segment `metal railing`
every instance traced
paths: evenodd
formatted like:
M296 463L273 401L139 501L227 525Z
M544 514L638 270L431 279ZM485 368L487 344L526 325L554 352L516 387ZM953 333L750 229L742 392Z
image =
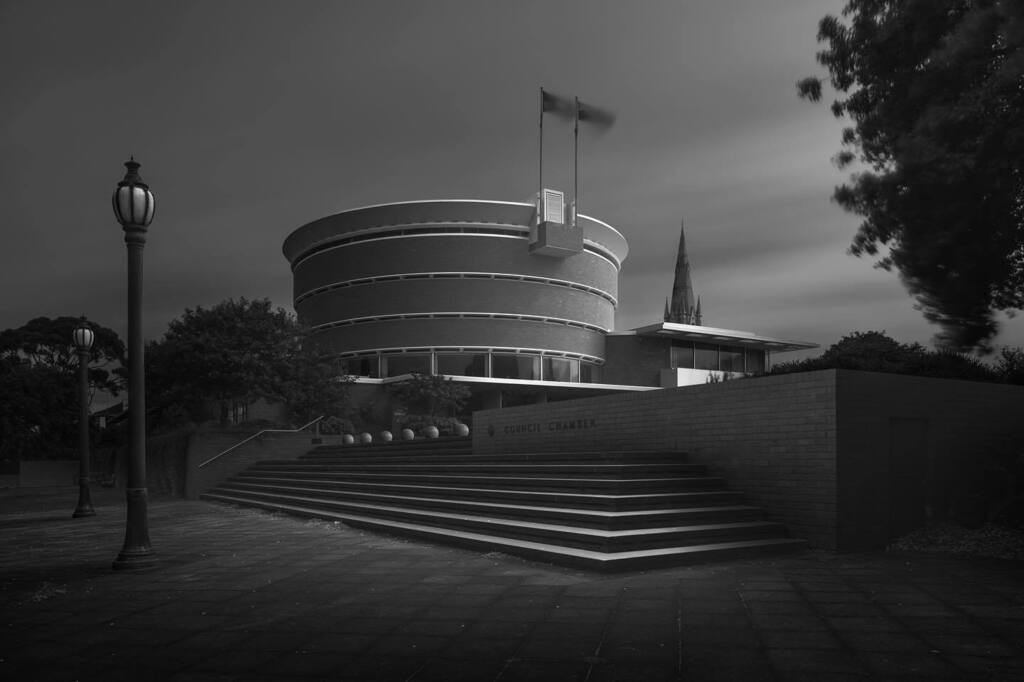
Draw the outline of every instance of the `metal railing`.
M295 429L266 429L246 438L216 455L198 465L200 469L247 443L267 433L297 433L306 429L324 419L325 415L322 415L303 426Z

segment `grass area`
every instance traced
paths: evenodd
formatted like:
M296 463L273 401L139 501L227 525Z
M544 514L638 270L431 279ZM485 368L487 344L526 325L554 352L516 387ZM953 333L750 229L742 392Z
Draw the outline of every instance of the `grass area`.
M950 524L941 524L915 531L897 540L888 546L889 551L912 551L935 552L1016 560L1024 560L1024 530L1018 530L995 524L986 524L974 529Z

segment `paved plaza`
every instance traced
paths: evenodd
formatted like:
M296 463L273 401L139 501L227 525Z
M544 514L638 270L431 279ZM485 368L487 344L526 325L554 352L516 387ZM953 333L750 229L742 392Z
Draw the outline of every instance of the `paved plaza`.
M500 681L535 680L604 681L715 680L827 682L833 680L1024 680L1024 563L911 554L806 552L775 558L604 575L386 537L331 523L313 522L202 502L153 498L150 505L151 538L161 563L157 569L132 574L110 570L124 534L123 492L93 489L97 517L72 520L78 489L0 489L1 680L319 680Z

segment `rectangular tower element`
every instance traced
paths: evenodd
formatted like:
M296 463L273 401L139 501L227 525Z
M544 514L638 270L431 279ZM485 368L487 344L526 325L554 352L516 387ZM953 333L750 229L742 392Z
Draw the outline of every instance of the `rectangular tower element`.
M560 258L564 258L583 251L582 229L565 223L564 193L556 190L544 189L538 198L537 221L530 231L529 250L531 254Z

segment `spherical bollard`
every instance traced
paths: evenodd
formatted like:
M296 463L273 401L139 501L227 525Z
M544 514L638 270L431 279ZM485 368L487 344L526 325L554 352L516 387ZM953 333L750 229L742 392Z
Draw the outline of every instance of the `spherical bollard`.
M455 435L463 437L468 436L470 432L468 425L461 423L455 424Z
M407 428L403 428L401 431L401 436L403 440L413 440L415 437L414 430Z
M354 438L352 434L345 433L342 437L342 444L347 446L354 444Z
M424 428L423 430L423 434L426 438L431 439L439 437L439 429L435 426L431 425Z
M393 435L390 430L385 430L380 433L380 440L383 442L389 442L393 440Z
M373 438L371 434L367 432L363 432L360 436L360 444L372 444Z

